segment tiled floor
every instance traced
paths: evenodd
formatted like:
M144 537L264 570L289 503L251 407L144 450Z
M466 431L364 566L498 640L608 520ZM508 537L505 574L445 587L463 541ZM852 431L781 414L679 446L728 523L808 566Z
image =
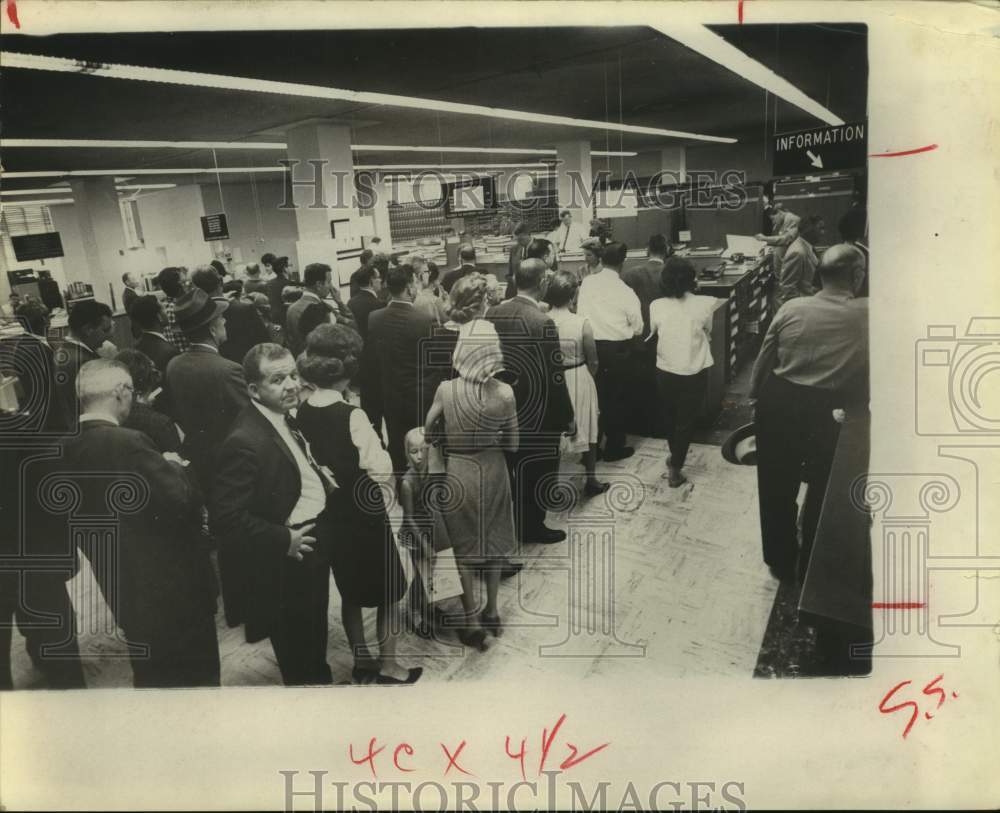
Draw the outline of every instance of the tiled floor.
M689 484L670 490L664 478L665 440L638 439L636 456L620 463L599 465L599 476L615 484L606 495L568 505L549 524L569 530L570 542L549 546L529 546L524 552L525 567L519 576L502 584L499 608L507 629L486 654L462 648L449 630L437 641L424 641L407 632L399 643L409 665L424 665L426 681L516 678L520 682L540 674L585 678L650 670L663 676L710 675L752 676L778 586L760 561L755 474L753 468L732 466L722 459L717 445L693 445L686 468ZM241 629L227 629L220 613L218 621L223 685L280 685L278 670L268 643L246 645ZM130 686L131 674L120 645L109 635L84 632L80 636L89 686ZM329 660L336 681L349 681L351 660L339 617L339 601L333 588L330 612ZM16 688L42 684L24 650L23 640L15 633L12 655ZM576 490L582 486L582 470L575 461L565 460L563 474ZM87 582L81 595L96 596L86 564L77 578Z

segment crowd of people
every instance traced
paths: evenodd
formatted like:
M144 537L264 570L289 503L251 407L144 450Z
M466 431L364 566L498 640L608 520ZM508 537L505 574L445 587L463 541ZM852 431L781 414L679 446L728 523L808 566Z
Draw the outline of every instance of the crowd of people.
M62 339L49 341L48 310L39 302L21 303L15 312L26 333L15 342L12 365L24 385L16 431L57 439L62 453L5 452L5 482L22 482L19 498L4 500L5 538L16 538L20 555L50 562L11 587L1 626L14 616L50 686L82 686L74 613L64 584L78 569L77 551L66 549L75 516L117 514L114 550L79 543L129 648L135 687L220 685L215 613L220 593L229 626L243 625L248 643L269 639L285 685L332 683L327 647L331 571L358 684L413 684L423 672L397 656L396 636L406 625L422 637L454 631L462 644L480 652L504 632L497 599L500 581L519 572L523 545L564 543L567 534L547 524L563 455L579 455L584 471L581 500L608 489L596 474L597 461L622 461L635 452L626 439L636 416L668 441L667 479L673 489L687 482L684 466L706 387L714 297L698 295L695 268L656 234L640 267L625 269L626 245L583 239L588 261L581 270L559 270L559 247L518 227L505 283L477 268L473 246L462 246L459 266L444 273L419 256L402 263L367 251L352 276L346 303L328 265L313 263L293 282L287 258L269 254L234 276L219 261L195 269L165 268L155 278L160 294L142 293L130 274L124 279L134 347L119 351L111 343L112 311L93 299L75 304ZM865 258L846 242L829 249L818 263L812 292L800 285L774 318L754 370L765 559L780 577L788 576L795 544L794 502L803 462L815 467L810 484L822 482L837 424L829 416L867 375L867 311L853 298L865 273ZM461 612L446 617L435 607L428 573L444 550L453 551L461 587ZM45 496L56 478L74 484L76 502ZM363 609L377 608L376 640L366 638ZM132 498L117 497L116 477L131 482ZM58 625L32 624L32 612L61 620ZM399 511L398 535L389 518Z

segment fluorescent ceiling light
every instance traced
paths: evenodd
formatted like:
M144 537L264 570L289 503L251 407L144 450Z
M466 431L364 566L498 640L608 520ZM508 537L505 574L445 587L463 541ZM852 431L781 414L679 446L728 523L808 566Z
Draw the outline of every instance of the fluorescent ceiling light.
M484 163L450 164L439 163L437 164L383 164L355 165L354 170L395 170L422 169L429 170L440 169L444 170L455 169L467 169L471 170L484 169L525 168L547 168L548 165L539 163Z
M89 177L113 175L126 172L132 175L213 174L217 172L221 174L253 173L262 172L284 172L286 167L238 167L202 168L198 169L190 168L136 169L57 171L4 172L0 177L13 178L69 177Z
M0 196L7 197L44 194L51 194L54 192L67 192L71 189L67 183L45 188L0 191ZM116 186L116 190L121 191L162 189L175 188L176 184L169 183L163 184L122 185Z
M287 144L283 142L217 142L181 141L113 140L71 139L0 139L0 148L146 148L211 149L238 149L287 150ZM352 145L352 152L410 152L531 155L557 155L557 149L544 148L441 146L381 145ZM634 151L591 151L593 157L634 157L638 153Z
M75 203L73 198L65 198L61 199L49 199L35 200L20 202L9 202L0 203L0 209L5 209L13 207L18 208L22 208L34 206L50 205L69 204Z
M399 95L356 91L302 84L167 69L115 64L4 51L0 56L0 67L61 72L120 79L226 90L241 91L350 102L365 105L375 105L488 117L539 124L544 124L734 144L736 139L651 127L499 108Z
M703 25L655 27L671 38L795 106L811 114L829 125L843 125L845 121L808 96L792 84L758 61L753 59Z
M441 147L431 146L362 145L353 145L352 150L358 152L417 152L440 153L499 154L522 155L547 155L556 156L557 149L535 148L468 147L460 146ZM591 155L595 157L634 157L638 153L634 151L592 151Z
M277 150L286 148L286 143L270 142L225 142L125 140L58 139L0 139L0 148L167 148L190 149L272 149Z

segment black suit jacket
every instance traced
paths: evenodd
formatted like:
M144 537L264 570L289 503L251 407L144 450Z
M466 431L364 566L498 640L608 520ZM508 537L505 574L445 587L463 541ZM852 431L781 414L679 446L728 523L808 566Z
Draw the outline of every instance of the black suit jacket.
M192 346L189 350L173 358L168 365L165 380L173 417L184 433L184 456L191 461L203 487L208 490L213 482L215 459L218 448L228 433L237 415L250 401L241 366L213 351L199 346Z
M63 441L63 459L56 468L81 488L81 503L73 509L78 515L112 516L117 530L117 545L110 545L105 537L98 548L84 547L105 598L128 637L141 643L144 635L169 633L171 629L185 630L191 620L214 614L217 591L207 541L201 534L201 493L185 466L165 460L145 434L103 420L82 422L79 435ZM109 566L117 560L117 571Z
M123 309L126 313L134 302L139 296L133 288L125 287L123 291L122 299Z
M427 352L426 340L431 336L435 323L429 316L408 304L391 301L386 307L370 313L368 321L368 340L363 351L362 364L369 366L372 375L377 375L381 393L381 402L384 410L395 409L405 412L408 417L415 417L414 426L422 423L432 402L438 381L433 375L425 375L425 366L422 362L422 354Z
M224 297L214 297L220 301L226 301L230 304L223 315L226 327L227 341L218 349L223 357L242 365L243 358L253 346L269 341L269 333L259 313L254 305L238 300L229 300Z
M212 529L220 543L220 568L227 621L231 627L244 623L247 642L255 642L269 636L280 616L282 569L288 566L289 530L285 524L300 496L301 482L298 468L289 450L273 427L254 405L250 404L239 415L220 449L216 479L211 491L209 515ZM322 545L318 547L310 555L323 556Z
M58 433L67 429L69 425L64 400L59 394L56 384L56 366L54 349L33 334L25 334L9 341L13 344L12 371L20 383L20 413L16 424L11 426L11 431Z
M463 264L458 268L448 271L441 280L441 285L444 290L449 293L455 283L461 278L470 274L480 272L480 269L474 265L468 264Z
M285 324L286 307L282 300L282 293L284 288L292 284L290 280L283 276L277 276L265 283L266 287L266 293L270 302L271 312L271 317L274 322L281 325Z
M144 331L137 340L135 348L149 357L160 373L164 375L169 361L179 353L176 347L168 340L149 332Z
M489 309L485 317L493 323L499 335L503 352L505 370L517 378L512 384L517 405L519 428L522 438L533 434L543 436L557 436L566 430L575 415L561 369L561 355L557 330L554 323L530 300L517 296Z
M99 359L97 353L77 343L61 339L53 345L55 364L55 377L56 391L62 413L65 417L67 428L71 431L75 430L80 411L75 387L76 377L81 366L88 361Z
M367 339L369 317L372 312L385 307L385 303L379 300L377 296L370 291L360 290L348 300L348 306L353 314L358 331L363 339Z

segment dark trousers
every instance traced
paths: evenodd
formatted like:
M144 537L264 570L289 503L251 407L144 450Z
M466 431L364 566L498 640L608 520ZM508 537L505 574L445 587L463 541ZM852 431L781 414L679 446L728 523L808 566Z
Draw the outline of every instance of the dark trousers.
M802 481L809 484L802 519L802 553L799 562L800 574L808 564L839 432L839 424L831 417L838 400L831 391L794 384L772 374L763 385L756 408L757 470L763 555L765 563L784 575L793 575L797 556L797 496Z
M599 428L605 439L604 449L608 452L621 450L625 446L626 436L627 402L632 342L628 340L622 341L596 341L599 365L595 383L597 389L600 413Z
M45 676L48 688L85 688L85 683L76 634L76 615L65 586L65 573L56 573L7 571L0 574L0 689L13 689L13 682L10 664L13 624L15 620L26 641L26 648L36 666Z
M382 439L383 408L381 394L376 385L374 385L362 379L361 383L360 400L361 407L368 417L374 428L376 433L380 440Z
M400 405L387 405L385 409L385 419L388 438L387 450L393 463L393 470L400 474L406 471L408 466L405 450L405 434L422 423L416 418L412 405L402 404Z
M708 374L707 369L692 375L682 375L656 370L656 386L662 418L662 424L667 437L671 456L671 466L680 469L685 463L695 424L703 403L707 386Z
M551 442L535 440L524 443L518 451L507 455L507 459L513 497L516 534L519 542L529 544L536 535L546 530L545 522L546 512L552 504L559 465L559 447L557 439Z
M127 633L128 642L138 645L145 644L144 652L130 655L134 688L167 688L213 686L220 686L220 665L215 616L206 613L192 618L177 619L172 625L144 630L129 629Z
M650 341L638 346L631 359L628 390L627 431L631 434L647 437L666 437L660 401L655 395L657 391L657 377L655 341Z
M305 558L301 562L286 556L282 566L282 592L280 614L270 634L271 643L285 685L328 684L332 682L332 674L326 659L328 627L331 528L324 516L317 520L313 535L316 539L313 552L304 554Z

